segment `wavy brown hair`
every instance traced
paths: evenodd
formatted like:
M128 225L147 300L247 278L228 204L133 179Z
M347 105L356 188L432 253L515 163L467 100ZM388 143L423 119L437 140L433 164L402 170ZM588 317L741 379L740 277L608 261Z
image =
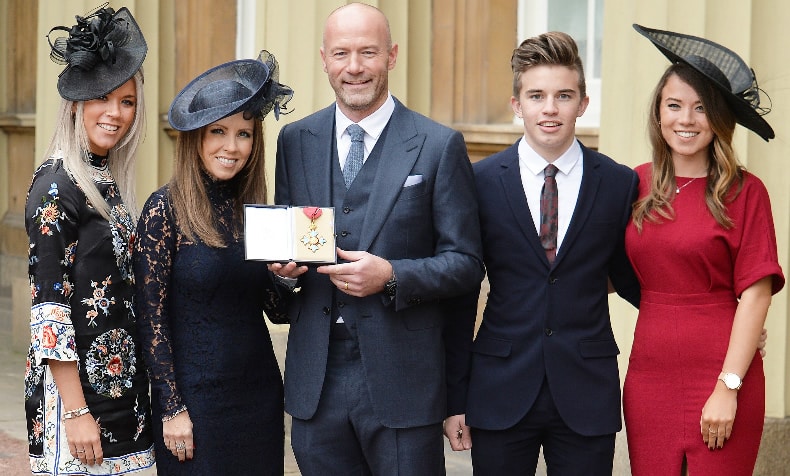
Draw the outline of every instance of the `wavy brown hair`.
M181 231L186 237L193 241L197 238L209 246L220 248L226 245L215 225L216 220L214 207L209 200L204 182L204 173L201 157L202 139L209 125L195 130L180 132L177 140L173 175L169 183L170 195L175 216ZM266 185L262 121L253 119L253 144L250 156L244 167L232 180L237 181L234 209L234 234L239 235L243 227L243 204L248 203L266 203Z
M731 228L733 224L731 219L727 214L727 203L734 199L740 191L743 180L743 168L738 161L731 143L736 123L734 113L722 95L711 82L693 68L683 63L676 63L667 68L656 87L651 100L648 122L649 136L652 148L652 172L649 193L634 203L632 220L641 233L643 220L658 224L662 219L672 220L674 216L672 205L677 187L671 149L662 134L659 114L662 98L662 91L669 78L674 75L693 88L698 95L703 106L714 137L708 148L707 183L705 194L706 206L718 224L725 228Z

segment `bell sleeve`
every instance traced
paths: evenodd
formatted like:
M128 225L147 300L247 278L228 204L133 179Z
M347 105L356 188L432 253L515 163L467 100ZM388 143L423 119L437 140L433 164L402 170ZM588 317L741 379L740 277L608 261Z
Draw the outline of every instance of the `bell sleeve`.
M79 204L85 202L84 194L73 184L66 174L59 174L47 169L54 167L51 163L45 163L35 176L29 191L25 209L26 227L29 239L29 274L32 301L30 318L31 334L31 352L37 366L46 360L78 361L72 317L71 300L73 294L72 277L74 258L78 243L78 218Z

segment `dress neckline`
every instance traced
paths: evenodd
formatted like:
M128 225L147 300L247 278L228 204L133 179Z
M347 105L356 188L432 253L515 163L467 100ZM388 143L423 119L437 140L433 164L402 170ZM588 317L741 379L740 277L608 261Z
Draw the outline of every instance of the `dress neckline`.
M99 155L94 153L90 151L85 151L84 157L87 163L91 166L95 168L103 168L107 166L108 156L106 155Z

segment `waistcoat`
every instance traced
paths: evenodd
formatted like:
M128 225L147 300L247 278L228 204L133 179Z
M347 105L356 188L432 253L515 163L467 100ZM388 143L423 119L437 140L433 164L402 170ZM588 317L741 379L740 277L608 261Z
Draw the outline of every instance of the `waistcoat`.
M333 148L332 189L332 205L335 210L335 221L336 243L339 248L348 251L359 250L359 241L368 207L368 202L381 158L381 153L389 125L387 125L382 132L374 147L350 187L346 189L339 163L336 142ZM356 305L359 299L335 288L333 298L332 323L336 322L337 318L341 315L351 331L352 335L356 335L355 328L359 310Z

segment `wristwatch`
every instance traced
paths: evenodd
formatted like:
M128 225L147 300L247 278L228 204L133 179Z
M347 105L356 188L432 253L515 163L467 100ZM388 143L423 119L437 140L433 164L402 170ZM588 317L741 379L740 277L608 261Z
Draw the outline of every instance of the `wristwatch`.
M737 374L733 373L725 372L721 372L718 378L719 380L723 381L726 387L731 390L737 390L741 388L742 384L742 379Z
M383 292L386 296L393 297L395 296L397 289L397 282L394 270L390 279L384 286Z

